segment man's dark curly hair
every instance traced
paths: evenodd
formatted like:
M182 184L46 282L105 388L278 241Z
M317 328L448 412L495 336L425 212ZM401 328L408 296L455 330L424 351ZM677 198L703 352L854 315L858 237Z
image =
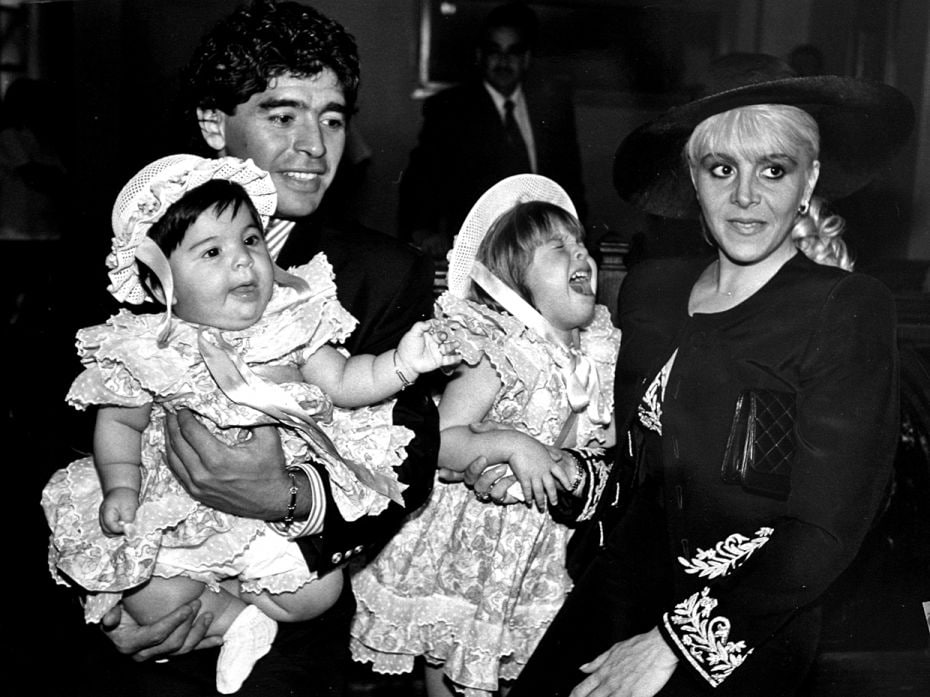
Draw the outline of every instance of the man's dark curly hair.
M250 5L242 6L221 22L204 38L187 67L184 76L187 109L194 115L197 108L218 109L231 115L238 105L246 102L252 95L266 90L270 80L285 74L301 77L315 76L326 68L332 70L343 87L348 114L354 110L359 83L359 61L355 40L342 26L311 7L294 2L277 2L273 0L254 0Z

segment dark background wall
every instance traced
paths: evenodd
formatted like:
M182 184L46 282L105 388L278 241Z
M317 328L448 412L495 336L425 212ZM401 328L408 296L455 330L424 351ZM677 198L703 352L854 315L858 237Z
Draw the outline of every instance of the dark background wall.
M922 193L930 189L930 173L918 167L919 155L930 152L926 107L929 96L930 7L921 0L625 0L539 0L533 3L543 22L543 40L535 66L535 77L555 77L573 82L585 175L594 227L628 236L642 227L641 219L617 200L610 185L610 163L616 145L626 132L676 101L686 99L713 55L735 50L764 51L785 57L798 44L813 42L824 53L825 71L885 80L907 92L923 116L909 148L877 184L868 202L847 207L855 223L849 237L862 257L930 259L930 206ZM127 177L152 158L187 147L186 130L178 120L175 100L178 74L203 32L235 4L226 0L85 0L42 4L42 13L56 18L40 25L38 69L52 73L69 96L62 110L63 126L72 130L72 162L83 209L89 214L81 239L105 246L109 232L106 214L112 197ZM440 3L433 0L320 0L314 5L342 22L356 37L360 46L363 82L356 125L372 152L366 188L360 193L359 216L368 224L389 233L394 231L398 180L418 131L420 102L415 96L430 71L420 71L421 8L445 6L446 14L433 10L433 36L444 36L445 58L466 67L470 58L467 17L477 17L494 2L479 0Z

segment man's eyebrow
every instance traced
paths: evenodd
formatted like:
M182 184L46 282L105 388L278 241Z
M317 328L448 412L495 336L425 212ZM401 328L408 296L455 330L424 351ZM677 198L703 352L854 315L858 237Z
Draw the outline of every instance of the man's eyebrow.
M274 98L270 97L259 102L258 107L259 109L267 111L278 108L308 109L309 107L305 101L301 100L286 98ZM344 114L348 112L347 105L334 101L325 105L322 111L327 112L333 111Z

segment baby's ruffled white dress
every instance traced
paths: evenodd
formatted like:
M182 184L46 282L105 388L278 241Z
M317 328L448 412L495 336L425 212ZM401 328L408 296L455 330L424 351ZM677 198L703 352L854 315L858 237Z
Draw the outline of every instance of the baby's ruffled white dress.
M66 399L79 410L94 405L136 407L152 403L151 421L142 435L142 484L136 520L124 536L106 537L100 527L98 513L103 494L92 457L84 457L54 474L43 491L42 502L50 528L49 564L52 575L61 583L75 582L90 592L84 609L87 621L97 621L120 600L121 594L155 576L170 577L183 575L215 586L223 577L238 576L244 591L290 592L316 578L307 568L297 545L261 521L238 517L208 508L190 497L167 467L164 424L166 411L192 409L214 434L230 444L248 437L250 426L281 423L259 410L231 401L213 379L198 345L202 328L176 319L166 347L159 347L157 337L163 315L136 315L124 310L100 325L79 330L77 348L85 368L72 385ZM250 328L236 331L206 330L214 342L221 338L249 366L299 366L324 344L344 341L357 322L338 302L332 268L322 253L290 272L308 282L309 293L278 285L262 318ZM393 468L402 462L413 432L392 422L392 401L350 410L336 408L318 386L301 382L277 386L319 424L343 456L401 489ZM349 468L328 461L327 470L336 504L347 521L383 511L390 498L362 484ZM308 462L311 449L298 429L283 426L279 431L287 463Z

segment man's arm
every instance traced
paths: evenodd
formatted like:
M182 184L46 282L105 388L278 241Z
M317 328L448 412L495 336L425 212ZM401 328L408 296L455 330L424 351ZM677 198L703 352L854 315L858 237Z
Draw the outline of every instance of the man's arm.
M231 447L218 440L187 410L181 410L176 415L168 414L166 419L167 457L169 466L186 490L199 502L211 508L242 517L271 521L281 520L287 511L291 480L285 469L285 463L279 437L273 425L252 428L252 437L246 442ZM307 517L313 504L309 487L303 486L299 488L295 517Z
M439 449L439 422L438 411L430 395L428 382L421 379L399 395L393 410L393 422L413 430L415 436L406 447L407 458L396 468L399 482L408 486L403 493L403 506L392 501L382 513L368 516L349 522L342 517L336 505L327 505L322 533L296 539L310 568L322 574L361 554L372 555L398 530L406 516L424 504L432 489ZM315 465L324 483L328 501L332 498L329 488L329 478L322 466Z

